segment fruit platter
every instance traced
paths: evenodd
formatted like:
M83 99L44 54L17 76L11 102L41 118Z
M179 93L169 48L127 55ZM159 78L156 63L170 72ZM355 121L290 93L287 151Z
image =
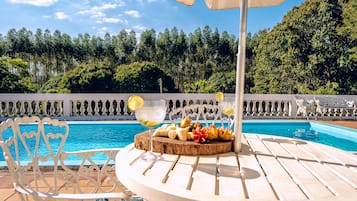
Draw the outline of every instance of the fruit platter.
M153 134L153 151L156 152L166 154L195 155L209 155L230 152L233 148L233 134L232 129L216 127L213 123L208 127L204 127L199 123L192 123L191 118L183 118L179 124L164 124L157 128L155 130ZM149 132L142 132L144 133L137 134L134 139L134 146L139 149L148 150L149 146Z

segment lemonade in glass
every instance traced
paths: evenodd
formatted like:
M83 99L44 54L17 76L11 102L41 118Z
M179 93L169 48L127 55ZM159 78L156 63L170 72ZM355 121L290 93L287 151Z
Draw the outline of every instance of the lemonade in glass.
M143 106L138 109L135 110L135 114L136 118L139 122L141 124L149 129L149 151L141 158L144 160L150 162L159 160L160 158L159 156L153 153L153 145L152 141L153 129L154 127L159 125L165 119L166 113L166 101L161 99L159 100L145 100Z
M226 98L220 102L219 105L223 114L227 115L228 119L228 124L230 129L232 129L234 122L234 115L236 107L235 100L235 98Z

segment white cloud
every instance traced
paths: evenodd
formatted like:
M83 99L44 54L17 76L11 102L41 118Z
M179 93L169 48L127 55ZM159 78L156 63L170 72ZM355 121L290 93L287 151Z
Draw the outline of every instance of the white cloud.
M121 22L121 20L117 18L104 18L100 21L106 23L117 23Z
M10 0L11 3L28 4L36 6L42 6L47 7L45 6L50 6L58 1L59 0Z
M56 12L55 15L56 18L60 20L69 19L71 18L63 12Z
M106 13L102 12L108 9L115 9L117 6L117 4L104 4L100 6L94 6L88 9L79 11L80 14L88 14L92 17L94 18L101 17L105 16L105 14Z
M117 2L119 3L109 3L103 4L99 6L92 6L91 8L79 11L79 14L88 15L92 18L97 20L95 22L100 24L103 23L123 23L124 21L118 18L111 17L107 17L105 11L110 9L114 9L120 6L124 5L125 4L121 1Z
M134 28L132 29L142 31L148 28L144 27L146 26L140 25L136 25L132 27Z
M138 11L134 10L127 10L129 11L125 11L125 14L129 15L135 18L139 18L140 17L140 13Z

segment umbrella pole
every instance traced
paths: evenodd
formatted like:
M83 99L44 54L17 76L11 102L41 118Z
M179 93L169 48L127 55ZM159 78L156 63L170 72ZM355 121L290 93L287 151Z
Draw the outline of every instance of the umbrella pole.
M240 13L240 34L239 38L238 57L236 69L236 81L235 98L236 106L235 115L234 128L234 151L238 153L241 149L242 128L243 112L244 91L245 67L246 45L246 33L247 11L247 0L241 0Z

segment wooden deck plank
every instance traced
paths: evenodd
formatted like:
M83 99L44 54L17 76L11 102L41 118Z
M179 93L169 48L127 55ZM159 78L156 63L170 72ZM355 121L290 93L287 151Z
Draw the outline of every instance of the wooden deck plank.
M336 173L339 177L343 179L351 185L352 185L353 188L357 189L357 173L352 169L342 165L332 164L324 164Z
M304 150L304 151L309 153L315 160L322 162L330 163L334 163L341 164L341 161L336 159L337 158L331 157L331 155L326 153L326 152L320 150L319 147L320 147L318 143L318 146L317 146L313 143L310 142L306 144L298 144L297 146Z
M146 151L135 149L130 149L128 153L128 161L132 161L129 164L131 168L134 168L136 172L140 172L142 174L149 168L151 164L141 159L141 157L145 152Z
M245 194L242 182L237 159L237 155L231 152L232 153L228 153L219 155L219 162L220 166L219 177L219 194L222 196L227 198L227 200L229 200L246 199ZM236 186L235 190L233 191L228 187L231 186Z
M294 143L285 143L281 144L293 157L299 160L308 160L317 161L315 157L311 154L310 154L302 149L301 150L301 146L304 146L307 142L299 141L294 141ZM299 144L300 146L298 146Z
M267 175L269 181L271 182L274 189L280 200L302 200L307 199L306 195L302 192L298 186L292 179L290 176L275 158L270 156L258 155L260 156L257 156L261 164Z
M248 197L250 199L273 200L277 199L274 192L267 180L264 173L255 157L253 152L249 150L249 146L242 146L242 151L238 154L238 158L240 166L240 170L245 187L247 191ZM259 191L255 190L259 188Z
M301 164L296 160L283 158L279 158L279 162L280 161L291 176L309 198L310 199L320 197L329 197L333 196L332 192L328 190L326 186L313 175Z
M191 182L193 173L194 167L196 163L197 157L191 156L180 156L179 160L178 161L171 172L169 173L167 182L165 183L169 186L172 186L172 188L185 189L187 189Z
M350 153L348 153L336 148L324 145L320 145L319 148L319 149L327 154L331 157L336 159L336 160L341 162L344 164L357 167L357 156ZM332 153L333 151L333 155Z
M344 180L336 175L336 174L324 165L320 163L316 162L308 161L302 161L302 162L315 176L319 178L319 180L323 182L336 196L341 195L345 192L348 191L353 191L354 189L353 187Z
M272 136L264 135L260 136L257 136L258 139L260 139L261 143L265 145L271 152L274 156L279 157L283 157L292 158L293 156L288 152L281 146L280 147L280 143L293 143L285 139L280 139L282 138L277 139Z
M170 172L174 162L175 162L178 157L179 156L175 155L163 154L162 157L163 159L161 160L156 162L146 173L146 178L153 181L154 182L155 181L158 183L165 183L166 181L166 177ZM157 178L161 178L162 179L157 179Z
M267 148L255 134L249 134L245 135L245 140L249 143L250 147L255 153L255 154L259 154L270 155L272 154L270 150L268 149Z
M216 171L217 165L216 158L204 156L200 156L198 164L196 169L193 174L193 180L191 188L192 191L195 191L203 193L207 195L218 195L218 190L215 189L219 186L217 186L216 175ZM204 188L201 184L205 184Z

